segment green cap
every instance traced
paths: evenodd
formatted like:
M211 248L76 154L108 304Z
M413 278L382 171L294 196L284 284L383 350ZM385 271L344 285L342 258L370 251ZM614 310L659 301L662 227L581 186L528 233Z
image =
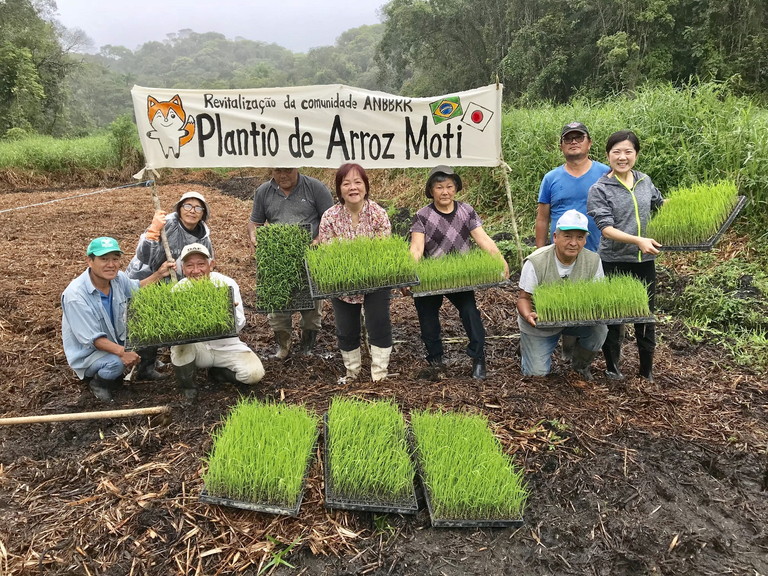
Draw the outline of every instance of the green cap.
M99 237L92 240L88 246L86 254L89 256L102 256L111 252L117 252L122 253L117 241L113 238L109 237Z

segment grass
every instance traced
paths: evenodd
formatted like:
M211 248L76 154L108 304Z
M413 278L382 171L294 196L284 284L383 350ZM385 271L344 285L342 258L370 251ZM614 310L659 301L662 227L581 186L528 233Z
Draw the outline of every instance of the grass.
M404 502L412 497L415 472L407 446L405 421L396 404L390 400L370 402L355 399L338 397L333 399L328 412L328 433L327 444L332 487L337 496L350 500L361 500L379 502Z
M112 137L107 133L80 138L62 139L37 135L18 140L0 140L0 169L20 169L60 173L65 172L94 170L119 167L119 163L113 147Z
M310 232L302 225L271 224L257 228L256 235L257 286L256 291L258 309L271 311L287 309L294 293L305 283L304 256L311 239Z
M451 253L439 258L422 258L417 264L416 272L419 278L419 284L413 287L414 293L433 291L463 287L469 287L500 282L504 280L503 274L504 270L503 261L499 256L490 254L480 249L474 249L464 253Z
M591 280L579 281L565 281L539 285L534 290L533 299L539 322L560 322L622 318L649 317L650 313L646 288L644 284L636 278L625 275L615 275L596 281Z
M716 183L704 183L676 189L669 194L660 210L656 213L647 226L645 235L656 240L663 245L675 246L701 244L716 234L726 220L738 201L737 188L733 181L720 181Z
M371 238L359 237L351 240L338 238L314 247L307 252L307 262L310 274L319 291L326 294L380 287L394 286L411 281L416 278L416 263L409 250L409 243L404 239L397 236Z
M426 410L411 413L411 424L416 441L417 452L424 480L428 488L434 515L442 519L492 519L515 520L521 518L528 495L521 471L514 466L511 458L504 454L498 441L489 429L487 419L480 415L434 412Z
M157 344L166 344L199 338L230 334L236 330L232 300L228 286L215 284L208 279L187 280L178 284L163 282L148 285L139 289L129 301L127 321L128 338L133 346Z
M317 436L318 418L303 407L269 403L249 399L240 401L231 411L221 427L214 432L211 452L206 461L207 469L202 476L209 494L241 501L272 504L291 507L296 505L303 489L304 478Z

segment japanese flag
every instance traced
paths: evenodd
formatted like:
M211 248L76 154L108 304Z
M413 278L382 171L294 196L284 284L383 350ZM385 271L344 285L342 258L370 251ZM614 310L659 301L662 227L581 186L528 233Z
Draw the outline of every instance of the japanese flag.
M481 131L483 131L490 121L495 112L489 109L472 102L468 105L464 114L462 117L462 122Z

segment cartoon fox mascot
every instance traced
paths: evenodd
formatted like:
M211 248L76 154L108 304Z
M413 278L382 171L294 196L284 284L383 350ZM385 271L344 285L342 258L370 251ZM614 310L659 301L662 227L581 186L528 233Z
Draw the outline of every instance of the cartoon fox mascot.
M149 138L158 140L162 150L167 159L172 152L175 158L179 158L180 148L192 140L195 132L194 118L186 116L180 96L176 95L168 101L159 101L152 96L148 96L148 114L149 122L153 129L146 134Z

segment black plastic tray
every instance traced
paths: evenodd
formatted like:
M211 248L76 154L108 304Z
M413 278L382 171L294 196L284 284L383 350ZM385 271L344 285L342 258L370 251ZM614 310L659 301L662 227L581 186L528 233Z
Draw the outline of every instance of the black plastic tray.
M347 289L331 292L321 292L310 275L308 266L305 259L305 266L309 280L310 291L312 298L316 300L321 299L336 298L344 296L348 296L358 294L364 294L386 289L396 289L415 285L419 283L418 276L415 275L398 283L378 286L356 287L352 287Z
M309 286L309 278L305 265L304 268L305 273L302 277L302 283L293 293L286 308L272 310L264 308L259 305L258 286L258 260L257 263L257 283L255 291L256 296L254 309L259 313L267 314L274 313L282 313L309 310L315 308L315 303L312 298ZM309 232L310 236L312 235L312 228L311 224L302 223L293 225L303 228ZM288 225L286 224L276 224L279 225Z
M238 335L236 324L236 307L234 301L234 290L229 286L229 296L231 305L230 328L228 331L220 333L189 337L184 339L143 341L133 339L127 327L128 323L126 321L126 339L125 348L128 350L135 350L150 347L157 347L172 346L214 340L225 338L234 337ZM126 316L129 317L131 313L129 305L126 311Z
M704 251L712 249L731 225L736 218L747 203L747 196L738 196L738 201L727 219L716 233L703 243L683 245L662 245L659 250L666 251Z
M590 326L602 324L610 325L615 324L629 324L652 323L656 323L656 319L653 315L649 317L633 317L621 318L599 319L571 321L558 321L546 322L537 320L536 327L544 328L559 327L567 327Z
M328 451L329 439L326 414L323 419L324 443L324 469L325 491L325 507L329 508L368 512L403 514L416 514L418 510L418 503L414 486L412 496L408 501L397 502L380 500L382 501L348 499L336 494L333 488L331 478L331 465Z
M474 291L496 287L502 287L511 284L511 280L498 281L500 282L481 284L470 286L455 287L429 291L413 291L412 294L414 298L425 296L438 295L460 292Z
M418 451L416 448L416 441L412 431L409 428L409 440L414 447L414 453L416 464L417 473L419 477L430 518L431 526L436 527L463 528L496 528L519 527L523 525L525 521L521 518L509 519L496 519L444 518L436 517L431 504L431 496L429 488L425 480Z
M242 509L272 514L292 516L298 516L306 487L308 474L313 460L317 445L317 436L315 436L315 441L312 446L310 454L304 474L302 486L296 504L292 507L282 506L278 504L262 502L258 502L242 501L230 498L210 495L205 488L200 492L199 501L209 504L220 505Z

